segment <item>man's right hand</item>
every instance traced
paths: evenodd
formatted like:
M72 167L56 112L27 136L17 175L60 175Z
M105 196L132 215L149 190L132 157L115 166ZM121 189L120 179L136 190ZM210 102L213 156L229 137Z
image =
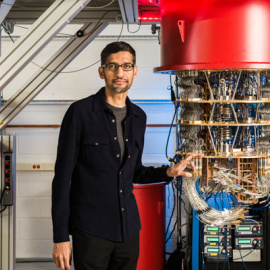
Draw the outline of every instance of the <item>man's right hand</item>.
M71 260L71 253L72 255L71 249L71 245L69 241L68 242L56 243L54 244L53 249L53 253L52 253L54 264L55 262L56 266L62 270L70 270Z

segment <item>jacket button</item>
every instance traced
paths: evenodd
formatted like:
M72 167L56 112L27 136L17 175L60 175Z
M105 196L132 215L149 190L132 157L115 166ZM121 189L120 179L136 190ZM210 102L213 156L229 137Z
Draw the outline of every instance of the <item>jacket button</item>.
M120 190L120 194L121 193L124 191Z
M122 212L123 211L126 209L122 208Z
M130 156L129 154L128 158L132 157Z
M113 124L115 121L115 119L112 119Z
M114 140L117 140L117 137L114 137Z
M119 174L121 175L122 173L120 170Z
M96 147L98 144L98 142L95 142Z
M128 142L128 138L127 137L125 141Z
M120 156L120 154L117 154L116 157L119 158Z

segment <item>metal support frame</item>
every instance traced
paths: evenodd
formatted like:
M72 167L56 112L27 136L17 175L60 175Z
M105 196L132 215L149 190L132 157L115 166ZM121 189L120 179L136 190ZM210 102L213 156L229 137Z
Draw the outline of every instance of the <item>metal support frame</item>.
M108 22L102 22L97 25L92 23L86 24L80 29L85 35L81 37L73 36L50 58L43 66L45 68L40 68L8 101L0 108L0 121L2 121L0 125L0 129L6 126L28 103L50 83L76 56L108 25Z
M2 91L5 87L46 45L50 40L82 10L91 0L56 0L39 18L23 36L12 46L10 51L3 55L0 59L0 68L1 72L0 77L0 91Z
M4 209L4 205L6 205L6 209L0 214L0 270L11 270L15 269L15 258L16 260L15 252L16 248L15 243L15 238L16 211L15 202L16 198L15 194L16 188L16 160L15 149L16 151L15 137L12 135L0 135L0 152L1 168L0 189L1 195L3 190L5 190L3 199L0 205L0 210ZM4 167L5 169L5 158L7 155L9 158L10 171L9 180L9 188L6 193L5 185L7 185L5 173ZM5 196L9 197L6 201ZM12 197L12 203L10 198Z
M121 11L123 22L128 23L137 23L139 15L138 14L138 4L137 0L118 0Z
M9 12L12 7L12 6L16 0L4 0L2 4L0 4L0 24L1 24Z

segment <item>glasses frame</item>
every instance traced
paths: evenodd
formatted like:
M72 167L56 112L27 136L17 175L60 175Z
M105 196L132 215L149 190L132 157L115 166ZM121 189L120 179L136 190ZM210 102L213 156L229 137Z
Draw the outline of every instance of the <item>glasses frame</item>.
M108 63L103 65L100 67L105 68L110 71L114 71L114 72L118 71L119 67L121 67L123 71L130 71L134 70L135 65L130 63L125 63L120 65L115 63ZM122 67L127 64L132 65L132 69L128 70L126 70ZM116 66L116 70L111 70L106 67L111 64L112 64Z

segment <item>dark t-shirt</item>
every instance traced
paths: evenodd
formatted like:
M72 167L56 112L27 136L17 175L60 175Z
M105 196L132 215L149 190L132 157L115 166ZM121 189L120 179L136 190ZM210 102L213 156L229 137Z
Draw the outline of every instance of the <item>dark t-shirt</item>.
M123 136L123 128L122 123L125 118L127 114L127 108L126 106L122 108L115 107L109 104L107 104L108 108L112 110L114 115L115 115L116 124L117 130L117 136L120 147L121 155L121 163L123 160L124 153L125 149L125 146Z

